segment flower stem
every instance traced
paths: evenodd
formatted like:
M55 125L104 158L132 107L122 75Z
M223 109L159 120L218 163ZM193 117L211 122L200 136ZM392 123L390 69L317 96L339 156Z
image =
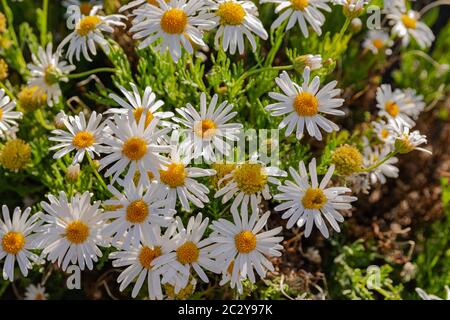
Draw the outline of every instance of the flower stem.
M260 73L268 71L274 71L293 70L295 66L291 65L287 65L285 66L265 67L258 69L251 70L244 73L237 81L238 82L244 81L244 80L250 76Z
M89 163L94 173L94 174L99 181L101 185L104 189L104 190L108 190L107 186L105 182L98 172L96 166L94 164L92 158L88 155L90 154L86 154Z
M386 162L397 154L398 152L394 150L395 151L391 151L389 154L388 153L384 159L373 165L368 168L365 168L360 171L363 172L370 172L374 170Z
M48 130L54 130L55 128L51 125L50 125L46 122L45 118L41 109L39 109L35 111L36 120L37 120L42 126L43 127Z
M92 74L103 72L109 72L113 73L117 71L116 70L115 68L102 67L104 68L100 68L89 70L84 72L72 74L67 75L67 78L71 79L75 79L82 78L88 76Z
M4 83L0 81L0 86L5 92L12 100L16 98L15 97L13 93L8 89Z
M430 10L436 7L443 5L450 5L450 0L439 0L441 1L436 1L431 3L423 8L420 12L420 16L422 16Z
M48 10L48 0L43 0L42 14L41 21L40 36L41 46L43 47L45 46L47 42L47 38Z

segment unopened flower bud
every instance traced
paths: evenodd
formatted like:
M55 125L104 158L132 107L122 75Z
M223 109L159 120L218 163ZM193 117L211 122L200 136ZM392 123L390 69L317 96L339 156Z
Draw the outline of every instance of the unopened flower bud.
M353 18L350 25L352 33L357 33L361 31L363 26L361 19L357 18Z
M54 124L57 129L65 129L65 125L63 121L67 116L64 112L65 111L61 111L55 116L54 120Z
M80 166L78 163L74 165L70 165L67 170L66 175L67 179L71 182L76 182L78 179L80 175Z
M316 70L321 68L322 66L322 59L321 55L316 55L308 54L306 55L302 55L295 58L294 63L294 67L298 72L303 73L304 67L308 67L312 70Z
M337 173L344 176L348 176L354 173L361 171L363 162L363 157L360 151L354 146L347 145L343 145L335 150L332 155L332 158L331 162L335 165Z

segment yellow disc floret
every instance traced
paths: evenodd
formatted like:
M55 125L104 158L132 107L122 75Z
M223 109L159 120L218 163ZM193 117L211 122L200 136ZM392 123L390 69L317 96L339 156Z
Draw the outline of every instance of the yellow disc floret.
M185 166L181 163L172 163L168 165L166 170L160 170L160 178L161 182L171 187L171 188L175 188L184 185L187 174L185 168Z
M188 18L187 14L181 9L177 8L172 8L166 11L165 11L161 18L160 25L163 31L169 34L180 34L184 33L187 24Z
M201 121L197 121L195 125L194 126L194 131L199 137L204 138L208 138L214 135L216 131L217 126L216 126L215 122L209 119L206 119Z
M297 95L294 100L293 105L294 110L296 111L299 116L304 117L314 116L318 114L318 105L319 107L318 99L313 95L307 92L302 92Z
M241 25L243 22L246 15L246 11L244 9L241 4L235 2L229 1L230 2L225 2L219 5L216 15L220 17L221 24L230 25Z
M20 107L24 110L28 112L34 111L46 103L47 96L43 90L36 86L32 86L30 87L26 87L19 92L18 98Z
M0 81L1 81L5 80L8 76L8 69L9 71L8 65L4 59L0 59Z
M309 0L291 0L292 6L295 9L293 10L298 10L303 11L309 4Z
M78 35L83 37L86 36L97 28L98 24L102 22L101 18L97 16L89 16L82 18L79 22L76 28L76 33L77 31Z
M66 233L65 235L68 241L74 244L79 244L84 243L87 239L89 235L89 229L88 225L83 222L79 220L77 220L68 224L66 228Z
M262 191L267 183L267 176L264 172L262 165L258 163L255 164L251 163L245 163L240 165L235 169L233 173L233 177L240 191L241 191L248 195L258 192Z
M189 264L197 261L199 257L199 250L196 244L190 241L187 241L176 250L176 256L178 261L183 264Z
M94 136L91 132L87 131L80 131L73 137L72 144L74 147L78 149L87 148L93 145L95 141L95 137Z
M126 220L132 223L134 223L138 224L144 222L147 217L149 213L149 208L146 202L141 199L142 200L136 200L131 202L128 206L126 210Z
M336 171L341 175L347 176L360 171L362 167L363 157L359 150L354 146L347 145L343 145L334 151L332 157L332 162L336 167Z
M308 188L305 193L302 199L302 203L305 208L308 209L320 209L326 204L327 200L327 199L323 191L319 188Z
M10 231L3 236L2 241L2 245L3 251L7 252L6 253L15 255L19 253L21 251L25 244L25 238L22 233L13 231Z
M151 269L152 267L152 261L156 258L160 256L161 256L161 248L158 246L151 248L147 246L144 246L141 250L139 254L139 260L142 266L147 269Z
M128 159L136 161L142 159L145 155L147 152L147 144L145 140L139 137L132 137L130 138L124 142L122 149L122 154L125 155Z
M407 15L402 15L401 18L401 20L405 27L409 29L416 29L417 25L417 20Z
M29 144L24 141L20 139L14 139L7 142L4 146L0 152L0 163L3 167L12 171L17 171L24 168L29 162L31 157L31 148Z
M235 236L235 244L236 248L239 253L245 253L243 254L249 253L255 249L256 248L257 240L255 235L250 230L246 230L241 232Z
M398 104L393 101L388 101L385 105L385 109L387 113L393 117L395 117L400 113L400 109L398 105Z

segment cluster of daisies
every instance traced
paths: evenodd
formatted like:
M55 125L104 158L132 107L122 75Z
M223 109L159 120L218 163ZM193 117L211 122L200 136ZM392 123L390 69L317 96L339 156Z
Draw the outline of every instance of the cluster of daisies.
M222 275L221 285L228 284L242 293L244 280L256 282L256 274L263 278L274 268L270 259L281 255L281 227L268 230L269 212L263 213L261 203L273 197L280 202L275 208L287 222L287 228L302 227L307 238L315 226L326 239L330 236L329 226L338 233L344 218L341 210L349 210L356 197L350 195L351 189L330 183L336 168L340 175L345 175L337 160L319 181L315 159L284 171L258 160L258 155L250 155L248 160L240 163L222 163L221 159L233 153L235 143L241 139L243 124L231 122L237 114L233 105L215 95L208 101L207 93L201 93L198 103L177 108L172 112L162 110L163 103L149 87L141 88L131 82L128 88L120 87L120 93L109 95L119 106L103 113L67 115L62 111L57 117L57 128L51 135L53 159L72 156L71 172L77 173L81 164L99 160L99 170L112 197L103 203L93 200L94 195L88 192L71 195L61 192L40 203L43 211L31 214L31 208L10 210L3 205L0 221L0 260L4 261L3 279L13 281L16 264L24 277L35 264L47 261L57 264L64 272L71 265L90 270L102 255L102 248L115 247L109 257L114 267L124 269L117 278L121 291L133 283L132 298L138 295L145 281L150 299L163 299L162 285L170 285L177 294L198 278L208 283L208 272ZM72 59L90 61L99 48L108 53L111 45L104 35L126 26L125 21L131 19L131 32L141 48L152 46L162 54L168 51L175 62L185 52L192 54L195 48L205 47L204 33L216 28L215 45L232 54L245 52L244 35L254 51L257 47L255 35L264 40L269 37L259 18L256 5L252 1L216 0L131 1L119 11L130 13L102 16L99 1L82 2L67 0L67 28L72 31L59 45L54 53L52 43L32 56L28 85L45 94L48 106L59 102L62 94L59 83L69 81L69 74L76 69ZM293 81L287 72L282 72L275 80L279 90L268 93L273 102L265 108L273 117L282 117L279 127L300 140L306 135L318 140L340 128L326 116L345 116L336 80L322 85L319 76L311 77L311 71L321 67L321 56L308 54L300 85ZM394 90L388 85L382 85L377 95L380 120L373 124L374 132L383 144L377 150L367 146L359 169L369 168L383 159L390 158L375 169L353 177L374 183L398 175L395 154L408 152L425 143L426 139L417 131L409 132L425 104L413 90ZM279 16L270 27L292 29L297 25L306 38L311 30L320 35L325 19L323 12L331 12L331 0L266 0L277 5L275 11ZM416 13L396 5L387 15L393 25L392 32L407 46L412 36L422 46L429 46L434 37L425 25L419 21ZM176 209L189 211L206 206L212 196L230 204L231 221L222 218L211 222L199 212L184 225ZM0 89L0 130L2 137L14 136L22 113L14 111L15 101ZM374 53L393 44L390 37L380 32L371 34L363 45ZM343 6L347 15L357 17L368 1L345 0L333 2ZM29 296L47 297L41 286L30 288ZM215 194L202 182L206 176L214 182ZM199 159L210 165L196 167ZM63 53L70 63L62 59Z

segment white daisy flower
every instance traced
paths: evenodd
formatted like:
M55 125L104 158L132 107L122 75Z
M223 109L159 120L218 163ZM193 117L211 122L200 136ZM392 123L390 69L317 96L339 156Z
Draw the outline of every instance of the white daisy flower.
M28 86L36 86L43 90L47 96L47 104L50 106L58 102L62 94L60 89L59 82L67 82L68 80L67 75L77 67L67 64L65 60L60 60L60 55L58 51L53 55L52 45L51 43L47 45L45 50L41 47L39 47L37 55L33 54L32 59L33 63L28 63L28 68L31 72L31 77L28 81Z
M99 155L104 149L103 140L108 131L105 127L104 123L100 123L103 115L98 114L94 111L91 115L87 123L83 111L78 115L72 116L62 119L68 131L57 129L51 132L56 136L49 137L49 140L58 142L60 143L48 149L51 150L59 150L54 154L53 158L56 159L60 158L76 149L76 153L71 164L80 163L84 160L83 159L86 152L92 160L97 155Z
M123 108L111 108L105 113L115 113L128 115L128 111L131 110L137 123L139 123L142 116L145 116L145 127L147 127L154 118L163 119L168 119L173 117L174 113L170 112L158 111L165 103L161 100L157 100L155 94L150 86L146 87L142 96L140 93L138 88L135 84L131 83L130 84L132 91L127 90L120 85L119 88L126 100L115 94L109 94L110 97ZM161 121L158 123L164 126L173 126L169 121Z
M215 36L215 46L219 47L221 37L222 39L222 47L225 52L229 50L230 54L235 54L237 48L241 56L244 52L244 34L252 46L252 51L256 51L256 42L253 33L264 40L268 40L268 35L261 21L257 18L258 14L258 10L255 4L250 1L224 0L209 1L209 8L212 13L211 20L215 22L215 26L219 26Z
M329 0L262 0L261 3L274 3L278 5L274 12L278 14L282 12L280 15L272 24L270 29L274 29L281 25L285 20L289 19L286 29L287 31L294 27L297 22L302 32L305 37L309 37L308 23L319 36L323 33L321 29L325 21L325 17L320 10L331 12L331 8L328 4Z
M375 185L378 181L382 184L385 184L387 182L387 178L397 178L399 173L399 169L395 165L399 161L397 157L392 157L379 166L374 170L369 173L370 184ZM378 163L386 157L392 150L391 146L386 146L382 148L373 148L369 145L364 148L363 153L364 157L363 161L366 168L370 167Z
M367 0L333 0L333 4L336 5L342 5L343 7L344 14L348 17L356 17L360 15L364 12L364 7L370 2Z
M192 157L184 156L173 146L170 155L170 161L160 171L160 177L159 182L155 185L160 198L166 202L166 208L170 209L174 209L178 198L183 209L187 211L191 210L189 202L190 200L196 207L203 208L205 203L209 202L208 194L209 190L206 186L196 181L197 178L215 175L215 170L198 168L199 167L190 167L189 164Z
M53 263L57 262L64 272L71 263L79 266L81 270L84 270L86 265L90 271L93 267L93 262L97 262L102 253L98 246L109 246L108 241L102 237L102 230L106 224L102 211L99 209L100 201L96 201L91 205L91 194L87 191L82 194L77 193L69 200L64 192L60 192L58 198L50 194L48 197L49 202L42 201L41 205L45 213L41 219L46 222L38 231L40 240L39 247L43 249L42 256Z
M427 143L427 139L425 135L423 135L417 130L410 132L411 128L407 126L402 123L390 122L394 129L395 141L395 150L402 154L411 152L415 150L421 151L432 155L432 152L426 149L419 147L420 146Z
M48 295L45 291L45 287L38 283L36 287L34 284L30 284L26 289L24 300L48 300Z
M274 272L274 268L268 257L280 257L283 247L280 243L284 237L273 237L281 232L282 228L281 226L268 231L261 232L266 226L270 211L259 217L258 212L254 212L249 219L246 211L243 211L240 216L238 212L233 212L233 222L222 219L213 222L211 228L214 232L210 237L210 241L214 243L210 255L220 261L225 260L220 264L225 271L231 270L231 287L237 286L239 291L241 280L248 278L253 284L256 281L254 271L255 270L261 278L265 278L267 270Z
M372 122L373 128L374 131L379 140L385 143L386 144L390 145L394 144L395 140L394 129L390 123L386 123L386 122L382 120L378 120L380 121Z
M164 208L166 202L159 200L156 186L150 185L149 189L140 184L136 185L131 181L125 184L123 192L118 191L114 186L109 185L108 190L112 193L113 198L104 202L104 205L114 208L104 213L105 220L113 220L103 229L103 234L108 238L112 236L111 244L120 248L129 249L130 245L136 248L145 235L151 232L151 228L153 224L166 227L173 221L173 216L177 211Z
M146 278L149 298L162 300L163 296L161 288L161 275L164 271L164 268L155 268L154 261L156 258L169 253L173 250L173 243L172 238L176 230L176 224L172 224L162 236L159 226L152 226L149 231L141 240L142 244L129 248L131 249L114 252L109 255L109 259L113 259L112 265L116 268L127 267L119 276L117 280L120 285L119 290L123 291L132 281L137 280L132 291L132 297L135 298L139 292Z
M423 22L419 21L420 17L419 13L413 10L405 11L401 11L397 9L393 9L387 16L392 27L392 34L401 38L403 47L407 47L411 41L411 37L416 40L417 44L423 49L431 46L431 45L435 39L434 35L430 28Z
M238 141L239 130L243 128L242 124L236 123L226 123L237 115L237 111L233 111L233 104L229 104L225 100L216 108L218 97L216 93L207 106L206 94L202 93L200 97L200 113L189 103L183 108L175 109L183 118L174 118L174 121L182 124L189 129L182 132L187 134L179 149L191 156L191 153L195 159L202 156L208 162L216 162L216 152L220 156L228 156L233 146L233 141Z
M404 124L410 127L414 126L415 122L411 119L410 115L415 114L417 107L413 102L405 100L405 94L401 90L397 89L393 91L391 85L387 84L383 84L377 90L376 98L377 100L377 108L380 109L379 115L386 117L389 121L393 121Z
M0 88L0 133L6 133L10 131L13 127L17 126L17 122L14 120L22 118L22 113L17 111L11 111L16 107L16 102L11 100L8 95L6 95L4 90Z
M269 188L269 182L273 184L280 185L280 181L274 177L283 177L288 175L283 171L276 167L267 167L262 163L251 159L250 161L239 164L233 171L222 178L219 182L219 187L223 182L227 182L215 193L215 198L222 197L222 203L226 203L233 197L235 197L232 204L231 209L232 212L238 212L238 206L241 205L241 212L247 212L249 203L253 213L257 212L258 206L262 200L262 196L266 201L272 197Z
M114 164L105 171L106 178L112 175L115 181L125 170L129 166L125 179L126 183L132 180L135 175L136 171L139 171L142 182L149 183L148 170L159 180L159 172L163 164L167 163L167 159L159 153L171 152L170 147L157 144L157 139L165 135L169 129L156 130L158 123L158 119L155 119L145 128L146 117L141 117L139 123L134 122L134 115L130 109L128 115L114 115L113 122L109 119L106 121L114 136L105 136L105 144L109 146L104 152L110 154L100 159L100 166L99 171L112 164Z
M283 72L275 81L283 93L271 92L268 95L279 102L269 105L265 109L271 112L271 116L280 116L288 114L279 125L280 129L287 126L285 134L287 136L291 135L295 129L297 139L303 138L305 126L309 134L318 140L322 140L321 128L328 133L340 130L337 125L324 117L321 113L341 116L345 115L344 111L338 110L343 104L344 100L339 98L334 98L341 93L341 89L335 89L337 81L332 81L319 90L320 84L320 79L317 75L310 83L310 68L306 67L303 74L304 81L302 87L292 81L287 73Z
M363 48L370 50L373 54L377 54L382 51L387 55L393 54L391 48L393 46L394 42L390 39L389 34L384 31L380 30L370 30L367 35L367 36L362 45Z
M94 6L87 16L80 12L80 7L76 6L69 6L67 24L68 30L75 30L67 36L60 44L57 51L61 51L64 46L68 43L70 43L66 54L71 64L75 55L77 61L81 60L81 52L87 61L92 61L90 54L95 56L97 53L96 44L99 44L106 54L108 54L110 50L109 44L104 37L103 32L111 33L114 32L114 27L125 27L125 24L121 20L126 18L125 16L116 14L115 15L103 16L99 15L98 12L101 8L101 6Z
M320 183L318 181L316 167L316 159L314 158L309 164L309 170L311 185L308 181L308 173L302 160L299 164L299 172L290 166L289 171L294 181L285 180L285 185L277 187L280 192L274 198L285 202L275 207L276 211L285 211L282 216L283 219L289 219L287 223L287 228L291 228L296 223L299 228L306 224L305 231L305 237L309 237L311 233L314 223L325 238L329 238L329 232L324 219L324 217L335 231L340 232L340 228L337 222L344 222L344 217L336 210L345 209L352 209L350 202L357 201L357 197L345 195L344 194L352 191L348 188L344 187L334 187L326 188L332 177L335 168L332 164Z
M196 217L192 216L185 229L180 218L177 216L178 228L179 233L173 237L174 245L174 249L170 252L160 256L154 260L154 266L165 268L163 274L162 283L168 283L174 286L175 294L188 285L191 270L191 266L200 278L205 282L209 282L208 278L203 269L216 273L220 272L219 267L214 260L209 257L209 250L207 246L210 244L209 239L202 239L205 231L208 226L208 218L202 219L202 214L198 213Z
M28 270L33 268L31 262L42 263L41 259L30 251L35 249L35 235L33 234L39 227L41 223L39 214L35 214L30 217L31 208L25 209L23 213L19 207L16 207L11 219L10 213L7 206L3 204L2 209L3 220L0 217L0 261L5 259L3 267L3 280L14 281L14 265L17 260L21 273L25 278L28 274Z
M103 1L99 0L62 0L62 5L67 8L71 6L78 6L80 9L81 14L85 15L87 16L95 6L101 6Z
M177 62L181 56L183 46L190 55L194 52L193 43L205 48L206 44L202 39L204 30L214 27L213 21L208 20L208 16L204 11L204 0L192 0L188 1L182 0L171 0L167 3L161 0L157 0L159 6L149 5L142 6L132 12L136 17L133 21L133 26L130 30L133 34L133 39L144 39L139 45L140 49L151 45L161 39L156 46L162 55L168 49L173 60Z

